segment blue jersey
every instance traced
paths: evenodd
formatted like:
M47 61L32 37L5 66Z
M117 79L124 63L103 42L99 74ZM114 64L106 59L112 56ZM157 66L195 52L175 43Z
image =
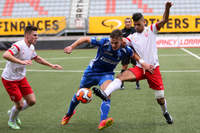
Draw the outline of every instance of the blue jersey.
M98 48L98 49L96 57L92 60L85 71L88 75L97 75L110 74L114 74L114 72L113 72L117 65L121 60L124 56L131 56L133 55L133 51L129 46L123 47L125 48L120 48L117 50L113 50L111 45L110 40L109 38L103 38L99 39L95 37L91 39L91 44L99 47Z

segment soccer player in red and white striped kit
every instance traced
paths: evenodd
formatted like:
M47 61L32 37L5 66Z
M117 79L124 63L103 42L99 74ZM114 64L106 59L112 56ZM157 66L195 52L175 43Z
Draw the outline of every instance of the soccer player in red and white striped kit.
M144 79L147 79L149 86L149 87L153 89L155 93L155 97L159 105L160 105L165 119L168 124L172 124L173 120L171 116L167 110L167 105L166 100L164 96L164 87L160 71L156 44L156 34L165 23L167 23L169 16L170 9L172 5L172 2L168 1L167 1L165 5L165 10L163 15L163 19L160 21L147 27L145 27L145 21L143 15L140 13L134 13L132 17L136 31L135 33L129 36L125 40L126 44L131 45L132 45L135 50L141 58L137 64L134 68L130 68L117 76L117 78L112 81L104 91L102 91L97 88L93 89L93 90L97 96L104 99L108 98L108 97L112 92L121 88L121 85L123 81L136 81ZM143 62L145 62L154 66L154 71L155 72L151 73L148 71L144 71L141 65L139 65Z
M40 64L48 66L52 68L53 69L61 69L63 68L59 65L50 63L41 57L36 54L34 46L36 44L38 37L37 28L33 26L28 26L25 28L24 39L13 44L11 48L4 52L3 57L3 58L7 60L7 62L5 68L2 73L2 82L6 90L9 95L11 100L13 101L15 105L8 111L9 115L8 126L13 129L20 129L21 122L18 116L19 112L22 111L35 104L36 102L35 94L34 93L26 78L26 65L31 65L33 60Z

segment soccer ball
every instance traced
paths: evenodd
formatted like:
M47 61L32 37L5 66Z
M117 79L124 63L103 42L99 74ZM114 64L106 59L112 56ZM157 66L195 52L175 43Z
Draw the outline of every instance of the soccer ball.
M86 88L80 88L76 94L76 96L77 100L82 102L83 103L89 103L92 99L92 91L90 89Z

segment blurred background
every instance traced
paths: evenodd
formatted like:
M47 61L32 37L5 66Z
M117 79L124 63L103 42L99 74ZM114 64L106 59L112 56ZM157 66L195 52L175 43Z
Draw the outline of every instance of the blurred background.
M23 127L20 133L36 133L40 132L45 133L98 133L97 127L99 123L101 100L94 96L92 102L86 105L80 105L76 114L70 122L70 124L65 126L60 126L60 122L67 109L72 97L79 87L80 80L84 70L88 66L88 62L95 57L97 50L92 48L90 44L86 44L78 48L86 48L74 50L73 54L67 55L63 53L63 48L76 40L81 36L108 36L111 31L117 28L121 29L124 28L124 18L131 17L133 13L140 12L144 14L145 20L147 25L154 23L161 19L165 8L165 0L0 0L0 72L4 69L6 61L2 57L4 50L8 49L14 41L23 39L24 28L28 25L33 25L38 27L39 38L36 46L37 54L54 64L59 64L63 66L63 70L56 71L36 63L27 67L27 77L37 97L37 105L29 110L23 112L20 118L23 122ZM171 0L175 3L171 9L169 21L160 31L157 38L157 44L162 76L166 90L165 95L167 98L168 109L176 123L172 125L167 125L161 113L160 108L154 98L154 93L145 81L140 82L141 90L135 89L135 83L130 82L125 84L126 89L112 94L112 105L110 115L116 120L112 127L105 130L105 133L200 133L199 122L200 124L200 91L199 87L200 71L199 67L200 65L200 0ZM0 84L0 133L14 133L7 126L8 117L7 110L13 106L2 84ZM122 65L118 65L115 72L119 73Z
M38 26L38 32L40 36L36 49L61 49L73 42L81 36L91 35L100 36L107 36L112 30L117 28L122 29L124 26L124 19L127 17L131 17L133 13L140 12L144 14L147 26L154 23L162 18L165 6L165 0L0 0L0 11L1 15L0 22L0 49L8 49L12 43L22 38L25 26L30 25ZM157 39L157 43L158 47L200 47L200 39L199 35L200 31L200 1L196 0L171 0L174 4L171 9L169 22L162 28ZM90 45L86 44L80 48L86 48L91 47Z

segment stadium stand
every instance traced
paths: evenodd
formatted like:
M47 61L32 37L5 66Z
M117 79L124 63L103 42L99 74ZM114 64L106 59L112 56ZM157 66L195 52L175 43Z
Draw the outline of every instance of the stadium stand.
M31 0L1 0L0 2L0 6L1 18L14 18L29 17L48 16L69 16L70 6L70 0Z
M71 2L73 1L69 0L17 0L1 0L0 3L0 8L1 18L8 18L13 17L11 18L28 17L49 16L63 16L70 17ZM123 16L128 14L132 14L134 12L143 12L145 16L146 15L160 15L163 11L163 4L165 0L90 0L89 11L89 16ZM172 9L171 14L180 15L194 15L199 14L200 10L200 1L192 0L174 0L176 7L177 8Z
M1 0L0 3L0 8L1 18L12 18L31 17L54 16L66 16L66 18L70 18L71 16L71 11L73 10L75 5L72 4L73 0L19 0ZM85 16L86 20L88 16L123 16L130 15L134 12L141 12L145 14L143 15L158 15L162 14L164 9L163 4L165 0L90 0L89 2L84 4L88 4L89 11L85 12L89 14ZM171 15L198 15L200 11L200 1L192 0L173 0L175 3L176 8L172 8L171 13ZM85 2L82 0L77 0L80 4L80 1Z
M135 12L141 12L145 14L143 15L158 15L162 14L164 9L163 4L166 1L164 0L100 0L102 1L95 0L91 0L90 7L90 16L120 16L129 15ZM200 10L200 1L192 0L172 0L175 4L176 8L172 8L171 13L171 15L195 15L199 14Z

